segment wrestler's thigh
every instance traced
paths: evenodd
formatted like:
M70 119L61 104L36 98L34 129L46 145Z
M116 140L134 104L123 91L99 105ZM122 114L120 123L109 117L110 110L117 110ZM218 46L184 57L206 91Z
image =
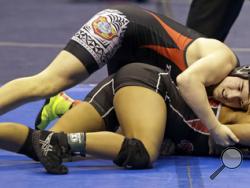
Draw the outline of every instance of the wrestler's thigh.
M52 85L47 88L47 90L52 90L52 93L57 93L61 91L65 90L77 84L83 80L87 76L85 67L84 66L82 62L73 55L70 53L66 51L61 51L48 67L40 73L33 78L42 81L40 82L47 83L47 85L51 84Z
M116 74L114 78L114 85L116 92L114 98L114 106L118 121L126 137L132 138L136 138L142 141L150 155L151 161L155 160L158 154L164 136L166 123L167 113L165 100L166 90L166 86L165 79L170 77L167 72L157 67L142 63L131 63L121 68Z
M127 86L118 90L114 98L114 105L116 114L122 130L126 137L131 138L136 138L142 141L150 155L151 161L153 161L157 158L164 135L167 115L166 105L163 97L154 91L150 89L139 86Z
M55 124L50 130L58 132L62 131L67 133L76 132L91 132L105 130L104 122L101 116L91 104L87 102L82 102L77 105L64 114Z

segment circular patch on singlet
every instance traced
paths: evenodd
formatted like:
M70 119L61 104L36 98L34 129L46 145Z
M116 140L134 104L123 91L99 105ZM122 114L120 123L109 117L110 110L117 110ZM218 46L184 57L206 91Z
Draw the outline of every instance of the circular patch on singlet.
M95 33L96 34L104 39L108 40L112 40L113 38L118 36L117 33L116 29L115 28L112 24L113 23L108 22L107 18L104 16L99 16L97 19L92 22L92 26Z

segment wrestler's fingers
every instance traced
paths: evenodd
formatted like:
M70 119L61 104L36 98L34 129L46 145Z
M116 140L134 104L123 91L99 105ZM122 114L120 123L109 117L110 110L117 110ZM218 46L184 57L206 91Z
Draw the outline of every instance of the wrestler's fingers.
M230 144L233 145L234 145L234 144L239 142L239 140L233 132L232 131L229 135L230 139L231 139Z

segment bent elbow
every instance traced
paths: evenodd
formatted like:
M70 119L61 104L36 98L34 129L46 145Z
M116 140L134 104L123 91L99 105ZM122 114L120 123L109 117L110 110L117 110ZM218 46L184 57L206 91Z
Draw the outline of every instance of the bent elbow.
M192 76L189 75L184 73L182 73L178 75L176 79L177 86L180 88L182 88L188 85L189 85L190 82L192 82Z
M190 91L194 91L195 89L196 88L202 85L203 85L201 81L197 76L189 74L181 73L182 74L178 75L176 79L177 85L182 96L184 96L189 95Z
M183 84L183 81L184 79L182 74L179 74L176 78L176 82L178 87Z

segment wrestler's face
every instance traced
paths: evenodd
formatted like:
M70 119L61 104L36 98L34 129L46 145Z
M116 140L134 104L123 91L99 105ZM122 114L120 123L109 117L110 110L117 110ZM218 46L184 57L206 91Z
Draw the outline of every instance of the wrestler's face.
M228 76L216 87L215 88L213 92L213 97L217 100L226 105L230 107L243 109L246 110L247 110L250 101L249 96L249 87L248 80L242 79L238 77L232 77Z

